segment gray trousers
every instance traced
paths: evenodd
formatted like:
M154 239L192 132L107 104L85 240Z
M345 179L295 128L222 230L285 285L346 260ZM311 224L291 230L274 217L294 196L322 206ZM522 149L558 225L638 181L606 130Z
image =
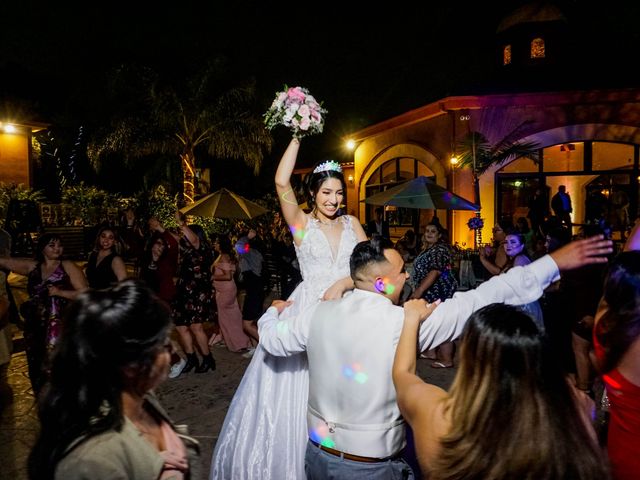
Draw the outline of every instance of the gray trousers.
M322 450L308 441L305 457L305 472L308 480L336 480L340 479L355 480L411 480L415 478L412 469L404 460L400 458L374 463L357 462L336 456Z

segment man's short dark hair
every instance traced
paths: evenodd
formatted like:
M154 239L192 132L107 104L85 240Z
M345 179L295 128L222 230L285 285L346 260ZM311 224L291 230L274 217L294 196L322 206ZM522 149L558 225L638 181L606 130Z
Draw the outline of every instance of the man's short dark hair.
M355 282L358 273L370 265L376 263L386 262L387 260L384 254L384 250L394 248L390 240L378 234L373 234L371 239L358 243L355 247L350 258L350 275Z

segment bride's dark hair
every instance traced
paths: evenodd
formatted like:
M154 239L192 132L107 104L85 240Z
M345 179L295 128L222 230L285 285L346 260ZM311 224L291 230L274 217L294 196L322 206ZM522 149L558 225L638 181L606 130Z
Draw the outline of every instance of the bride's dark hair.
M81 436L93 436L111 429L119 430L124 422L121 394L125 386L124 368L135 368L141 385L148 378L157 355L161 352L170 330L171 320L168 312L152 292L137 280L127 280L110 289L87 292L78 297L71 305L66 316L62 334L53 357L49 381L45 386L39 399L40 434L30 455L28 465L30 479L54 479L55 468L71 443Z

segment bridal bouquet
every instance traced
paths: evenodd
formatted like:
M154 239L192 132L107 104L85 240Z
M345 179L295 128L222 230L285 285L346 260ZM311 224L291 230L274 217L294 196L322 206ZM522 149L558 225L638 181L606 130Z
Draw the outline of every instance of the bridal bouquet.
M266 127L270 130L279 125L283 125L291 129L295 138L299 138L318 133L322 133L324 124L324 116L327 112L315 98L311 95L307 89L299 86L288 88L285 84L285 91L278 92L271 106L264 115L264 120Z

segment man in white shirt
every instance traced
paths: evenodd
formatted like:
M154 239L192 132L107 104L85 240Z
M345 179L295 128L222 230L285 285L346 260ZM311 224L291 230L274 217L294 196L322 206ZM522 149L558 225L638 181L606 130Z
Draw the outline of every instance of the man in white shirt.
M310 377L307 421L309 437L305 459L305 469L309 480L329 478L365 478L369 480L395 478L414 478L411 469L399 456L405 445L405 426L397 405L391 374L395 351L403 324L404 310L396 304L407 276L402 258L389 243L376 238L356 245L351 258L351 273L355 286L354 291L337 300L322 302L308 309L291 323L278 321L278 313L291 302L275 301L259 321L260 341L267 352L281 357L307 351ZM544 288L559 277L559 269L572 269L586 264L606 262L605 255L611 252L611 242L592 237L566 246L524 267L517 267L480 285L477 289L459 293L436 308L420 329L420 351L459 337L469 314L490 303L501 302L516 304L530 303L540 297ZM420 318L426 318L432 308L423 303Z

